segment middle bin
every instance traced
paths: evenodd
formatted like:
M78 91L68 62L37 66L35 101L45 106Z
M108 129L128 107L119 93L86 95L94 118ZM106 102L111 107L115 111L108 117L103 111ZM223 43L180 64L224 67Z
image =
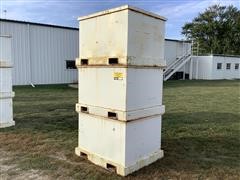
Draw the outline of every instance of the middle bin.
M131 68L112 66L107 67L82 67L78 68L79 78L79 96L78 103L76 108L78 112L93 114L125 121L146 117L159 114L163 114L164 110L164 106L162 106L162 98L161 94L162 86L162 69L153 67L139 68Z

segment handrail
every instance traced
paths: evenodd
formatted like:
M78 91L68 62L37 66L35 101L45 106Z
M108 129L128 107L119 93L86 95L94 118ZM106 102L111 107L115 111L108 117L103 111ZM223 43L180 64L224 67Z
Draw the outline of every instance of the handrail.
M174 68L172 68L164 72L164 81L168 80L171 76L185 64L187 63L185 62L188 62L191 58L191 54L188 55L183 57L186 57ZM169 71L170 70L172 71Z
M169 65L167 67L165 70L165 72L169 70L170 69L172 69L172 65L173 66L178 62L180 61L185 57L191 54L191 49L188 49L188 50L184 55L179 57L178 59L174 61Z

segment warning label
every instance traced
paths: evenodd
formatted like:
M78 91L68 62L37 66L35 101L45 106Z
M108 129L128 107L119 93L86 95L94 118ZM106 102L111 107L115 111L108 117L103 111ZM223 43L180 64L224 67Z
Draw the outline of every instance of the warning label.
M113 74L114 80L123 80L123 73L121 72L114 72Z

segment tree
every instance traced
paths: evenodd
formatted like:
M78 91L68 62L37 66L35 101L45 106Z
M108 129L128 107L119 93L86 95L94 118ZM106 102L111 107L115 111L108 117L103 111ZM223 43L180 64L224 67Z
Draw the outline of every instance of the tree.
M188 40L192 40L198 44L199 48L199 54L209 54L207 53L215 54L225 54L240 55L240 10L233 6L226 6L214 5L207 8L204 12L199 14L198 17L194 18L191 23L186 23L182 28L182 34L185 35Z

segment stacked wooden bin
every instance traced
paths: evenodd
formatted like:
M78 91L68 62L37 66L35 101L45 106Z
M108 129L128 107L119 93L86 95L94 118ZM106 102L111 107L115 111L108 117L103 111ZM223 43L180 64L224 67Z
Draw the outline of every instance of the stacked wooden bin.
M11 38L10 36L6 36L0 35L0 128L2 128L12 126L16 124L13 120L13 108L12 99L14 96L14 92L12 92L12 67L13 67L11 59Z
M79 18L80 24L80 56L76 61L79 74L79 95L78 104L76 104L76 110L79 114L79 139L78 146L75 150L77 155L86 157L92 162L105 168L115 169L118 174L125 176L155 161L163 156L163 152L161 149L161 121L165 108L162 104L162 90L164 59L164 46L165 18L161 16L133 7L127 5Z

